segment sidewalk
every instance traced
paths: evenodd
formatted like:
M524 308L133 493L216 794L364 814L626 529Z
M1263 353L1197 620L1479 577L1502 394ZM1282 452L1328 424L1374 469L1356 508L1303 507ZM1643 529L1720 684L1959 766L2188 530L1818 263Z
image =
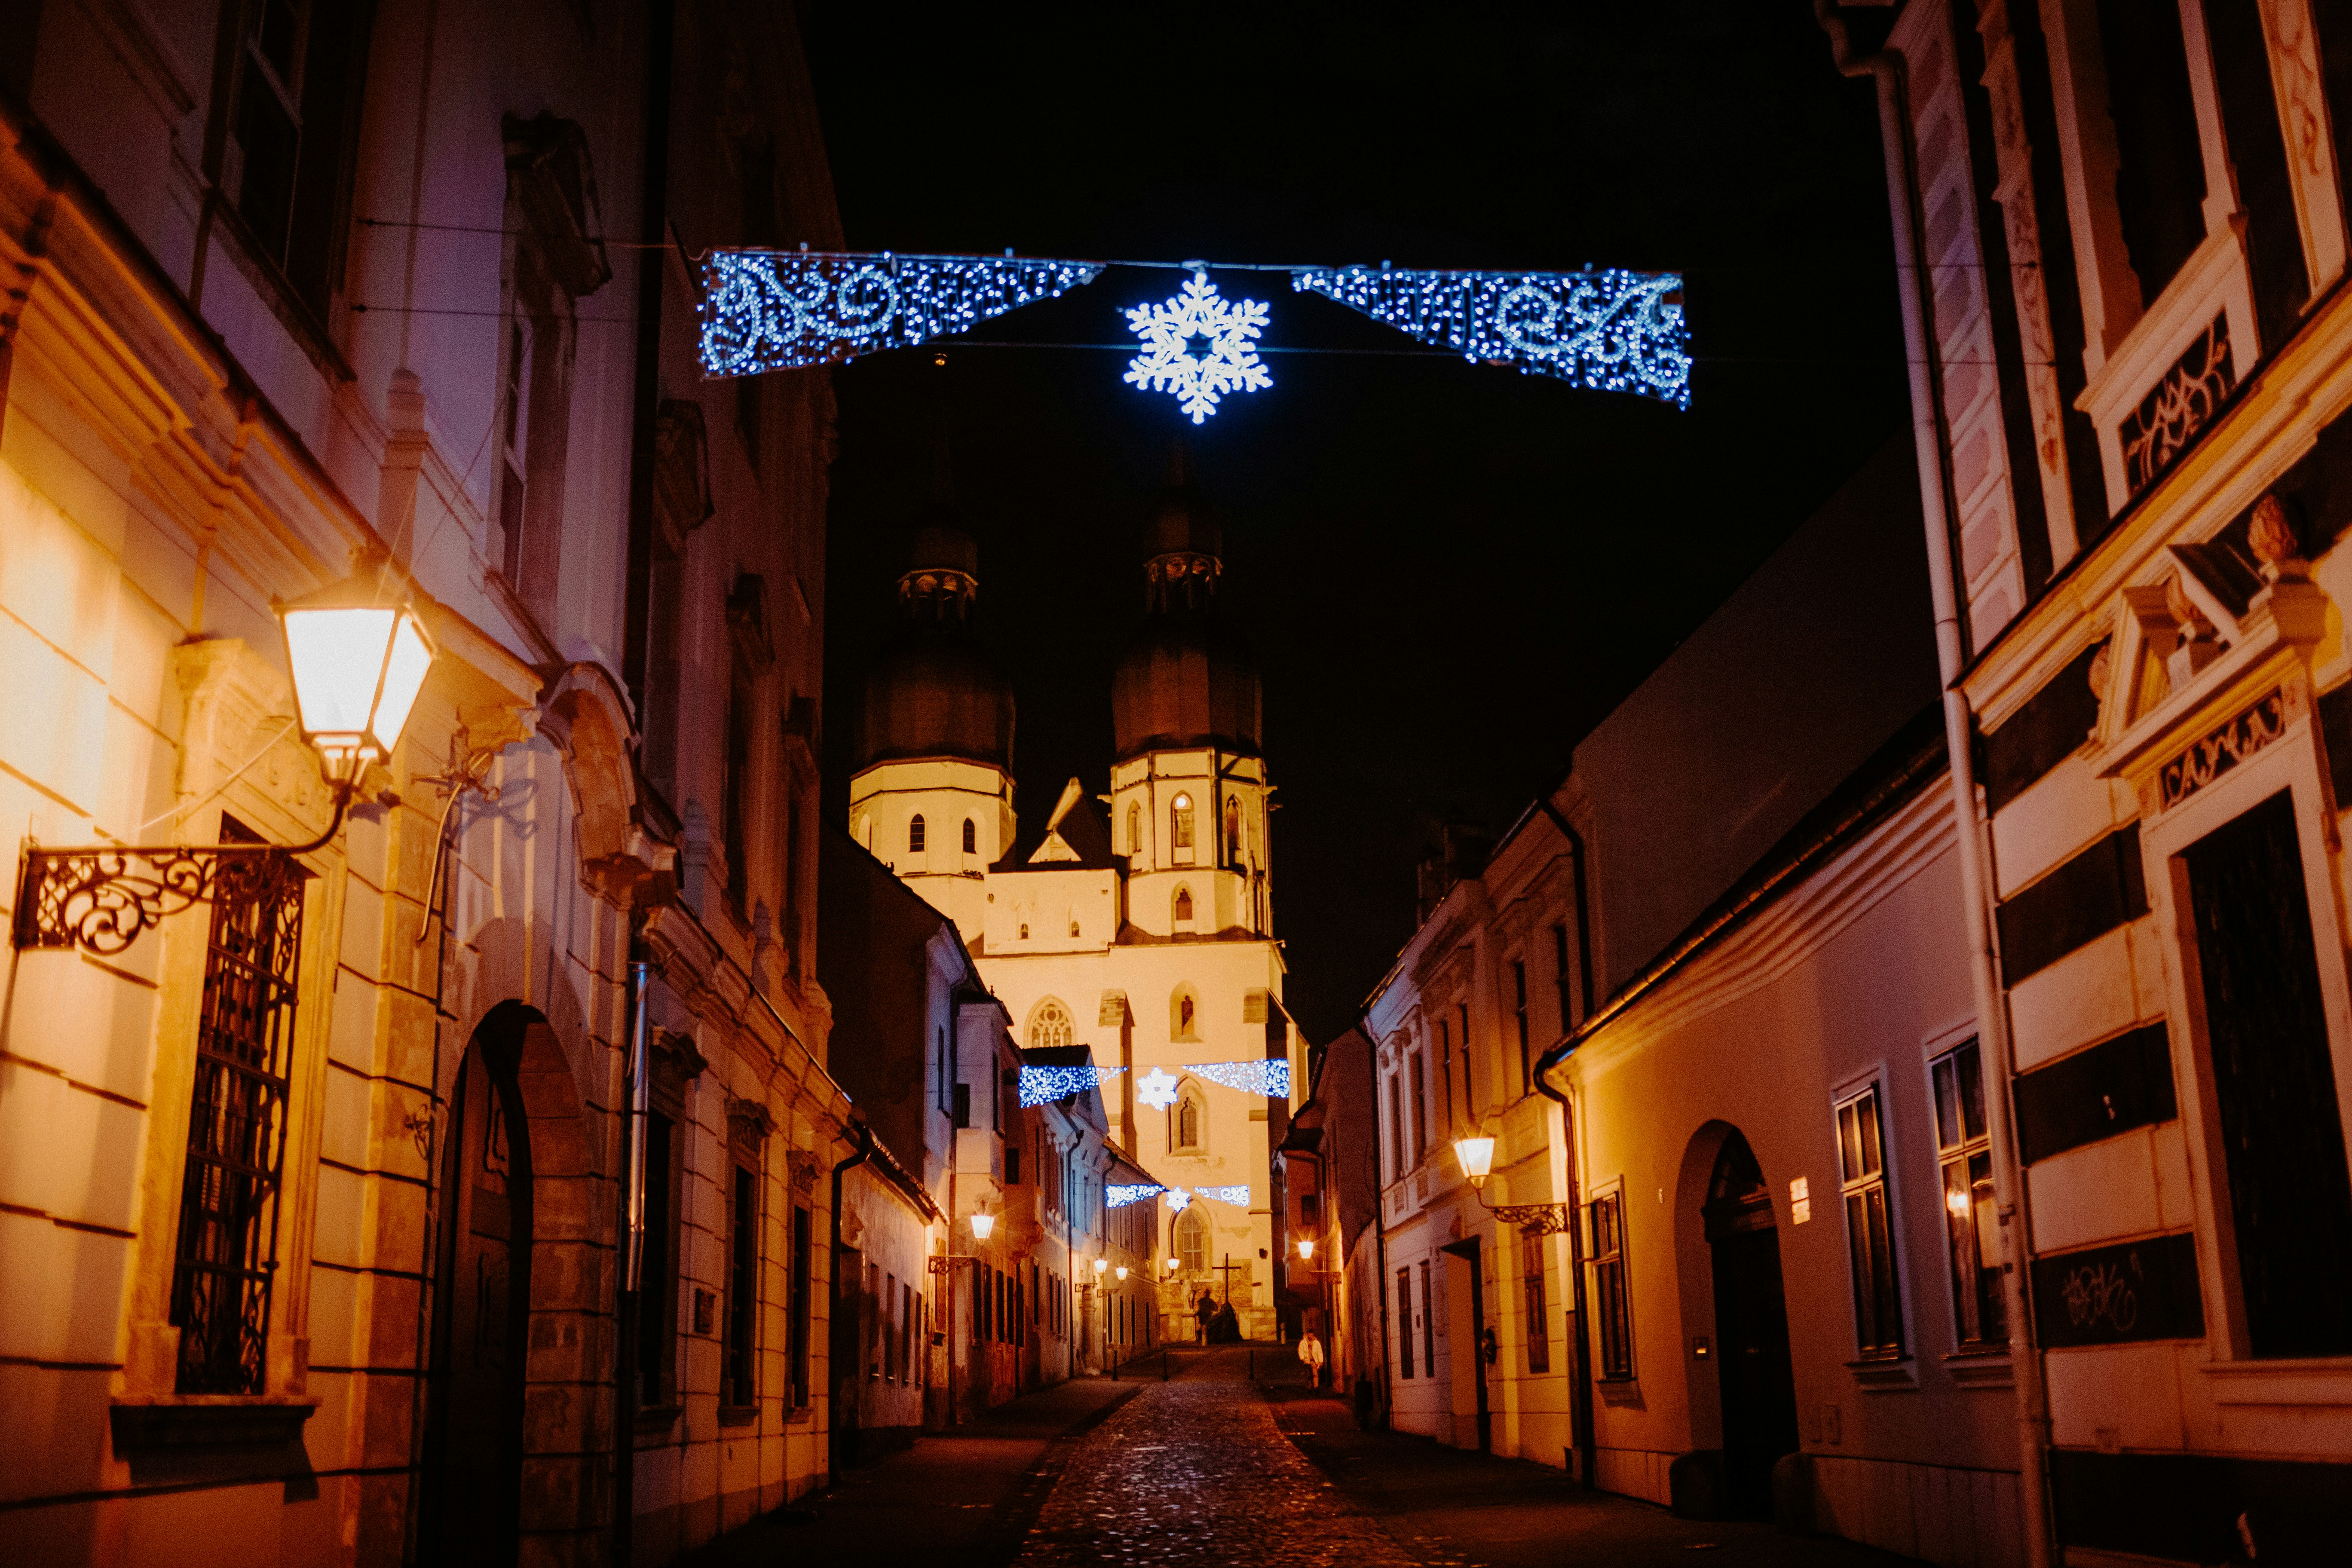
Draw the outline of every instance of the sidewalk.
M687 1568L749 1568L789 1560L842 1565L924 1563L929 1568L1001 1568L1015 1555L1078 1438L1144 1386L1140 1382L1082 1377L1007 1402L946 1435L929 1436L868 1466L838 1473L834 1486L751 1522L678 1560Z
M1420 1563L1471 1568L1636 1568L1691 1563L1693 1552L1707 1552L1706 1563L1770 1568L1896 1568L1913 1561L1833 1537L1788 1535L1763 1522L1681 1521L1661 1507L1613 1495L1582 1491L1559 1469L1441 1446L1423 1436L1358 1429L1349 1407L1335 1396L1309 1393L1295 1365L1262 1389L1282 1431L1345 1494L1356 1510L1377 1520L1391 1539Z

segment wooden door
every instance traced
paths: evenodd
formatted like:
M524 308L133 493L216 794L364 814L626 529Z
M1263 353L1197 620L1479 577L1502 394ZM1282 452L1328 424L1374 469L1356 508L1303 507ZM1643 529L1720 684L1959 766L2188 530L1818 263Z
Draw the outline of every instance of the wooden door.
M1728 1504L1737 1514L1769 1515L1773 1464L1799 1446L1792 1363L1778 1241L1768 1188L1746 1138L1734 1131L1717 1159L1703 1215L1711 1252L1717 1328L1716 1357L1721 1402L1725 1476Z

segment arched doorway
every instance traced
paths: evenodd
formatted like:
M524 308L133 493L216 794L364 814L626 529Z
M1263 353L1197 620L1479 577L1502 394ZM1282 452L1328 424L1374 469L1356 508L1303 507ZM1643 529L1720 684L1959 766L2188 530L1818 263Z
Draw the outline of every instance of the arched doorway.
M420 1560L452 1564L512 1564L519 1553L524 1428L525 1354L531 1253L531 1149L518 1075L523 1023L495 1011L477 1032L460 1064L437 1175L439 1204Z
M1738 1514L1769 1515L1773 1463L1799 1447L1793 1374L1777 1234L1768 1186L1748 1141L1736 1129L1728 1133L1716 1159L1702 1212L1712 1262L1725 1478L1728 1506Z

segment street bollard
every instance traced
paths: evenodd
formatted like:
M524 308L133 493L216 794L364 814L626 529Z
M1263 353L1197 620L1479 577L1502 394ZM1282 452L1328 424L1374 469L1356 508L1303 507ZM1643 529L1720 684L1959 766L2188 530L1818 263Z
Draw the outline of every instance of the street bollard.
M1163 1358L1162 1379L1164 1384L1170 1380L1169 1366L1169 1352L1163 1348Z
M1248 1359L1248 1379L1254 1384L1255 1380L1255 1352L1254 1347L1249 1351Z

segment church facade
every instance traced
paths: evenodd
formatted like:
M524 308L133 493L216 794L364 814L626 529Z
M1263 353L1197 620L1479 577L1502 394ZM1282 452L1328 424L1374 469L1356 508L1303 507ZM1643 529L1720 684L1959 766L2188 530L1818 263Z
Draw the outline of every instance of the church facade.
M919 530L899 590L901 633L868 677L850 806L851 834L957 925L1026 1048L1085 1045L1099 1075L1110 1141L1170 1191L1151 1198L1164 1332L1181 1334L1203 1289L1228 1302L1251 1338L1272 1335L1280 1277L1270 1152L1286 1131L1294 1090L1304 1095L1304 1044L1281 1004L1285 963L1273 933L1269 842L1272 786L1261 749L1261 688L1246 650L1218 616L1223 539L1194 489L1179 480L1161 496L1146 531L1144 623L1113 674L1115 755L1103 795L1071 779L1036 826L1023 830L1013 807L1012 695L972 637L978 586L976 547L944 517Z

